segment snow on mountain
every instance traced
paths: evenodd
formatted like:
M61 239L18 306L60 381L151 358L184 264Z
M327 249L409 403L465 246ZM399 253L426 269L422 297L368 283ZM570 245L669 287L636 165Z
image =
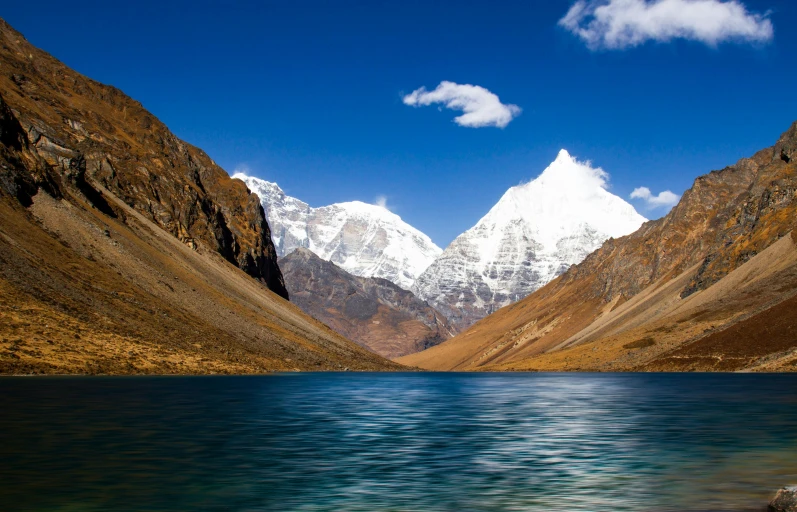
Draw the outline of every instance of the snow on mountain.
M277 184L237 172L233 177L244 181L250 189L259 196L267 217L278 257L284 257L298 247L305 247L323 259L330 261L352 274L362 277L378 277L386 279L407 290L411 289L416 279L443 251L429 237L406 223L397 215L383 207L357 201L340 203L314 208L300 200L287 195Z
M638 229L645 220L631 205L607 190L608 175L600 168L593 168L589 163L579 162L563 149L554 161L533 181L510 188L490 211L473 227L455 239L416 281L413 291L443 313L460 330L498 309L522 298L546 284L598 248L607 238L624 236Z

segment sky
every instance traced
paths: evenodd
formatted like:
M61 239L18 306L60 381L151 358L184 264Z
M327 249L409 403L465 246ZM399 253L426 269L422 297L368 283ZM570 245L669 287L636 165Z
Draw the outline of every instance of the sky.
M647 218L661 217L697 176L728 165L774 143L797 117L797 35L790 25L797 17L797 2L790 0L589 0L417 2L412 1L164 2L39 2L35 10L23 2L5 3L0 15L30 41L83 74L119 88L143 104L181 138L201 148L232 175L237 170L277 183L289 194L315 206L353 200L383 204L443 247L482 218L509 187L536 178L563 148L609 173L609 190L632 203Z

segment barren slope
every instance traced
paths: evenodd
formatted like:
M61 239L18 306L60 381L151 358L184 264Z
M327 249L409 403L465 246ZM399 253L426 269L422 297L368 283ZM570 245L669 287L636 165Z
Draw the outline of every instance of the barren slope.
M297 249L279 261L292 301L304 311L353 341L385 357L397 357L416 352L437 344L451 337L453 329L442 315L410 292L385 279L359 277L350 274L333 263L322 259L307 249Z

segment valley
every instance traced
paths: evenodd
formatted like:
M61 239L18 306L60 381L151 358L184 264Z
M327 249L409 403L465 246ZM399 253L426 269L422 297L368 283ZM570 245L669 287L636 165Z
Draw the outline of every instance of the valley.
M510 188L478 222L444 249L384 206L356 201L314 207L285 193L276 183L239 173L231 177L201 150L178 139L156 118L118 90L82 76L33 46L3 21L0 84L0 210L0 288L0 371L7 373L251 373L294 370L579 371L797 371L797 325L793 319L797 297L796 194L797 122L771 146L726 168L700 176L666 216L649 222L628 203L609 191L608 173L563 151L535 179Z
M6 2L0 10L0 477L0 512L146 511L315 512L797 512L797 69L796 2L787 0L568 0L557 2L161 2L61 2Z

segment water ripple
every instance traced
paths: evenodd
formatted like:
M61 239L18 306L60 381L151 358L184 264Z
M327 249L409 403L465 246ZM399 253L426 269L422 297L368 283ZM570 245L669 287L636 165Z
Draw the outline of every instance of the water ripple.
M0 510L165 510L306 511L653 511L760 510L773 490L797 479L797 375L434 374L301 374L250 378L91 378L0 379L2 414L0 418Z

